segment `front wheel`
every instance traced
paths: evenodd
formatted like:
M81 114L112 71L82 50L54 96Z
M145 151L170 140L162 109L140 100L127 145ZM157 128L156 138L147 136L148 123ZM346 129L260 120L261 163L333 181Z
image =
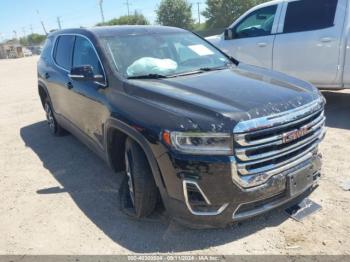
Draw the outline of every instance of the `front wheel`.
M131 216L139 218L146 217L153 213L157 204L158 196L158 191L153 176L152 172L145 154L139 145L131 139L129 137L126 142L125 151L125 167L126 175L122 184L120 192L121 196L121 205L124 212Z

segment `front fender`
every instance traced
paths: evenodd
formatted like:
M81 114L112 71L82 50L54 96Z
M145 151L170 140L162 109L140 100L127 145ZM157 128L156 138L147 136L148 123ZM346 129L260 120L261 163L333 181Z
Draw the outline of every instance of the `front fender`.
M105 125L105 139L106 151L107 155L106 158L109 165L112 166L112 162L111 155L108 151L108 141L110 141L111 131L115 129L119 130L126 135L130 137L139 144L139 145L143 150L147 158L149 163L156 183L162 195L165 193L165 184L161 173L159 169L155 155L148 141L139 131L132 127L117 119L108 119Z

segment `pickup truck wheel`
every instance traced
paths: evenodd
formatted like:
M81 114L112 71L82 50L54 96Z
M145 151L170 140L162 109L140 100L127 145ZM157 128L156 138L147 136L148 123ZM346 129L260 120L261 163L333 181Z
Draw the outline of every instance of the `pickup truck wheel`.
M65 132L65 131L57 122L54 116L51 103L48 97L45 100L44 107L46 115L47 123L49 127L50 132L56 136L62 136Z
M157 203L158 197L158 191L147 159L143 151L137 143L128 138L126 142L125 151L125 163L126 175L122 184L120 192L121 206L122 209L127 215L138 218L146 217L153 213Z

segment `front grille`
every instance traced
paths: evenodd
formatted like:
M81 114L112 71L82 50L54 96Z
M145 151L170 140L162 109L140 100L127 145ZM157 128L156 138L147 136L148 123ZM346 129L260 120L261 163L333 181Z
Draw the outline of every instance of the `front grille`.
M325 121L323 101L317 101L310 104L294 110L290 112L285 112L269 118L251 120L239 124L240 129L235 129L235 139L234 143L236 162L236 169L238 177L238 181L244 187L249 187L256 186L265 182L269 178L274 175L282 172L310 158L317 149L319 143L325 135ZM293 138L289 138L292 134Z

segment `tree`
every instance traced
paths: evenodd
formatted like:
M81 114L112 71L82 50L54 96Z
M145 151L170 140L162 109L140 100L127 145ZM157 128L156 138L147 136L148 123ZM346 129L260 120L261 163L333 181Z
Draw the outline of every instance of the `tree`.
M185 0L162 0L156 11L157 19L157 23L166 26L171 26L188 29L192 28L194 23L194 19L192 17L192 5Z
M27 36L27 37L29 44L33 44L35 45L43 43L46 39L46 35L35 34L31 34Z
M245 12L252 7L258 4L269 1L270 0L207 0L206 2L207 6L206 10L202 13L207 19L206 23L209 28L221 28L229 26L235 20L241 16Z
M31 34L25 37L20 38L20 44L23 45L39 45L45 41L46 37L45 35L35 34L36 33L32 34Z
M128 16L127 15L119 17L120 18L115 18L104 23L100 23L96 25L98 26L104 26L123 25L148 25L149 23L149 22L144 15L139 13L135 11L136 12L132 15Z

